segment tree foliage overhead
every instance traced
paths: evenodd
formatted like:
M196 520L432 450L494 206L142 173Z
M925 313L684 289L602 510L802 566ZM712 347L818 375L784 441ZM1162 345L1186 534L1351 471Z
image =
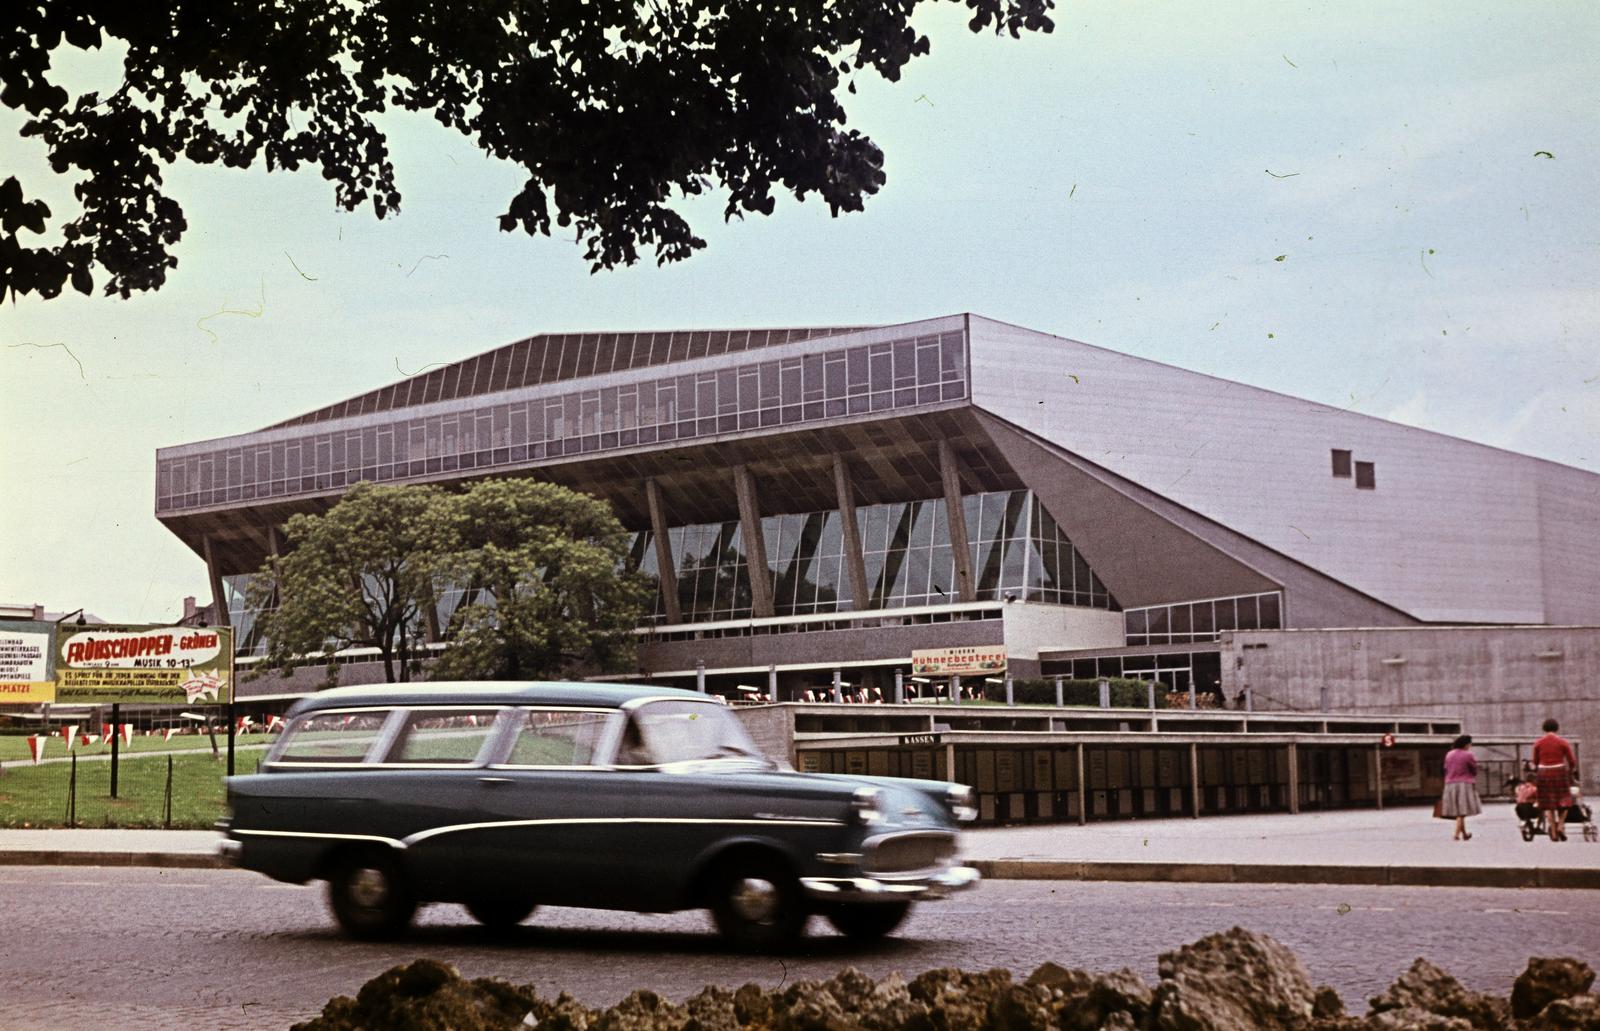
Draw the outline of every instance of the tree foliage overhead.
M393 109L427 112L492 155L519 165L526 178L500 218L500 229L548 235L554 226L573 233L595 271L633 263L645 246L662 262L682 259L705 245L672 203L719 187L727 192L725 217L772 213L775 190L820 195L833 213L856 210L884 183L881 152L869 138L849 129L838 94L842 78L867 67L891 80L930 43L909 24L921 0L648 0L632 3L585 0L179 0L153 6L104 0L24 0L0 29L0 102L26 113L23 135L43 140L53 172L72 177L82 213L60 226L61 240L21 244L20 230L45 235L54 213L13 177L0 184L0 293L57 295L66 283L90 294L98 265L108 297L161 287L186 224L181 206L163 189L163 169L177 161L292 170L311 164L333 183L336 204L349 211L370 204L378 218L399 208L401 197L378 116ZM52 57L63 44L89 50L112 40L126 45L122 83L112 94L73 96L51 77ZM958 0L971 10L972 31L1050 31L1053 0Z

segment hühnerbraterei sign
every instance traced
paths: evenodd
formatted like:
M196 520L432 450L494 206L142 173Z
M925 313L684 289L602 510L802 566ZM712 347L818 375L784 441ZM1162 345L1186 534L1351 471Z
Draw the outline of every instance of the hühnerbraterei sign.
M995 673L1005 670L1007 662L1005 649L1001 646L967 646L946 648L912 650L912 673L918 676L953 676Z

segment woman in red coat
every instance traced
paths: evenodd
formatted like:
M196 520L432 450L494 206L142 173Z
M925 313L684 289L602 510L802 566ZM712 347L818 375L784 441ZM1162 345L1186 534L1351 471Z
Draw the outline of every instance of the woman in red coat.
M1543 811L1552 841L1566 841L1564 826L1568 810L1572 804L1571 788L1575 780L1577 765L1576 755L1570 743L1558 735L1559 723L1554 718L1545 720L1541 728L1547 733L1533 745L1531 761L1537 776L1538 806Z

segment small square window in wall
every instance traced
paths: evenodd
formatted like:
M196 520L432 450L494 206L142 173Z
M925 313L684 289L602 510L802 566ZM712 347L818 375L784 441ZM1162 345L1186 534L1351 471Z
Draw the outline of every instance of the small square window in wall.
M1350 450L1332 449L1331 453L1332 467L1332 475L1337 478L1349 478L1352 473L1352 454Z
M1355 479L1357 488L1370 490L1375 489L1375 468L1373 462L1355 462Z

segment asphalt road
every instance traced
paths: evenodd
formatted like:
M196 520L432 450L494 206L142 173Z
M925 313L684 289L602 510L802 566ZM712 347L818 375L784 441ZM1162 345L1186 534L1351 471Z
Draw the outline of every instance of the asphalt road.
M170 1027L280 1029L315 1015L332 995L353 994L367 978L395 964L426 955L452 963L463 973L534 984L547 997L566 990L588 1005L609 1005L640 986L679 1000L708 983L775 985L800 978L825 978L850 965L878 978L896 970L909 977L932 967L1008 968L1021 978L1043 961L1100 970L1128 966L1153 982L1158 953L1236 924L1271 934L1296 950L1317 982L1332 984L1355 1012L1421 954L1427 956L1474 988L1506 992L1530 955L1574 955L1600 966L1600 893L1584 891L1365 887L991 881L970 894L919 908L895 939L867 948L847 944L819 919L803 953L782 958L738 956L721 948L702 913L644 916L583 910L543 910L508 938L486 935L457 907L430 907L405 944L356 944L337 936L318 889L286 886L240 871L17 867L0 870L5 932L0 944L0 1015L32 1030Z

